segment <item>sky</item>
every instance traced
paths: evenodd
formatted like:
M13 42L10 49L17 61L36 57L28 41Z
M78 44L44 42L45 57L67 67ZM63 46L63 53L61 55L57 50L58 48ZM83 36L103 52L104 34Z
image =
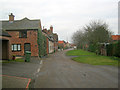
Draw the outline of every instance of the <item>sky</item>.
M0 20L8 20L9 17L7 16L11 13L13 13L15 16L15 20L19 20L24 18L25 17L29 18L30 19L40 19L42 27L49 28L52 24L54 31L54 33L57 33L59 37L59 40L63 40L67 41L72 42L71 36L72 38L73 33L77 31L87 24L92 20L92 21L97 20L101 20L105 22L109 25L109 29L116 34L118 33L118 1L120 0L0 0Z

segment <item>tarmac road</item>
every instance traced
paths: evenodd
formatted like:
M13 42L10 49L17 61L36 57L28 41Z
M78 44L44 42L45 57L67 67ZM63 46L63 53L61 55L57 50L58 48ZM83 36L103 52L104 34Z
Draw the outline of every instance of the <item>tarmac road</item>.
M41 69L39 69L39 73L36 79L34 84L34 88L118 88L118 68L113 66L96 66L85 64L79 63L72 60L71 59L71 58L65 55L65 52L67 51L63 51L50 55L50 57L44 60L43 59L43 64Z

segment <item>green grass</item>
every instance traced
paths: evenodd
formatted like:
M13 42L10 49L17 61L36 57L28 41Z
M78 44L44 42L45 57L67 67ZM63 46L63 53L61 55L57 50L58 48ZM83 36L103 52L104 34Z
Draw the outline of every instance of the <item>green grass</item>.
M82 63L94 65L107 65L118 66L118 60L120 60L120 58L114 57L103 56L99 55L95 55L95 53L87 52L89 51L77 50L71 50L73 51L69 51L65 54L72 56L79 56L77 57L72 58L72 60Z
M70 50L72 51L68 51L66 54L66 55L71 56L75 56L88 55L95 55L95 53L90 52L82 50Z
M22 58L17 58L19 59L11 60L2 60L2 63L6 63L15 62L24 62L24 59Z
M84 56L72 58L74 60L78 62L83 63L94 65L109 65L118 66L118 60L114 60L110 57L104 56L99 56L95 55L97 56Z

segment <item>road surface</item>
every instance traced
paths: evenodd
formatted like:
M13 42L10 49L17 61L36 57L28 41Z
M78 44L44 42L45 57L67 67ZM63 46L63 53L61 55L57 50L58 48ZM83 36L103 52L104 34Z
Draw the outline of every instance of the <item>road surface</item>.
M34 87L35 88L118 88L118 68L113 66L97 66L85 64L79 63L72 60L71 59L71 58L65 55L65 52L67 51L60 51L62 52L58 52L49 56L49 58L44 59L43 62L42 68L39 68L38 71L39 72L35 80Z

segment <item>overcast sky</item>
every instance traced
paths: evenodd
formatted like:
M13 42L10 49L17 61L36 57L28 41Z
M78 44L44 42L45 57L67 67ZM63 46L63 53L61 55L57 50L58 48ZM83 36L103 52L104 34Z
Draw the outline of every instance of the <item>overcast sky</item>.
M51 24L52 25L53 25L55 34L56 33L58 33L59 37L59 40L63 40L67 41L67 40L71 42L71 37L73 33L81 28L87 24L92 20L97 20L99 19L104 21L108 23L109 25L110 30L114 32L116 35L118 32L118 1L120 0L0 0L0 20L8 20L8 16L11 12L12 13L15 15L15 19L17 20L26 17L30 19L40 19L41 21L42 26L46 27L44 28L49 28Z

